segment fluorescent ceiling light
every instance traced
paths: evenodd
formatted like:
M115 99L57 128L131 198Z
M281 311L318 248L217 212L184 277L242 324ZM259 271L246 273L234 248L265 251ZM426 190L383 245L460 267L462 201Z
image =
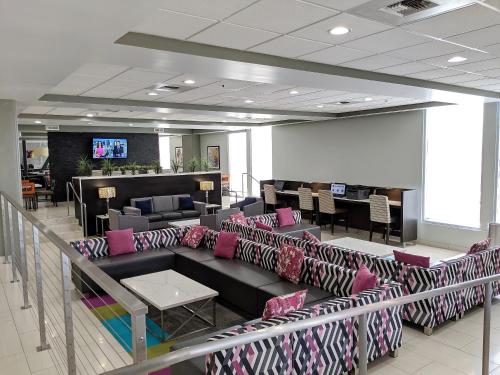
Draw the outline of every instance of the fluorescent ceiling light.
M132 123L130 123L129 126L134 126L134 124Z
M252 100L249 99L245 100L245 103L249 104L255 102Z
M183 81L185 84L191 85L197 83L193 80L191 79L187 79Z
M318 105L315 107L319 108L323 108L325 106L323 105Z
M89 117L94 117L94 114L92 113L87 113L86 116Z
M338 26L329 30L329 33L332 35L343 35L349 33L351 30L348 28L344 26Z
M42 121L38 120L35 120L34 123L37 124L42 124Z
M291 95L295 95L299 93L300 92L296 90L292 90L289 92Z
M165 117L160 118L163 120L167 120L167 118Z
M370 97L367 97L363 100L366 102L372 101L374 99Z
M148 92L147 95L152 96L157 96L158 94L159 93L152 92Z
M456 63L466 61L467 59L467 58L460 56L455 56L453 57L449 59L448 58L448 62L452 63Z

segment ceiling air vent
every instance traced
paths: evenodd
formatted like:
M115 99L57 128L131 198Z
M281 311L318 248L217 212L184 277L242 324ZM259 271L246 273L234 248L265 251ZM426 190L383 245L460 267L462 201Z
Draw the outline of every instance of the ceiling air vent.
M163 128L154 128L154 132L157 133L164 133L165 131L165 129Z
M164 85L162 86L160 86L156 87L156 90L161 91L175 91L179 90L179 88L178 86Z
M422 0L402 0L404 1L397 2L380 9L382 11L402 17L407 17L426 10L439 6L440 5L432 1Z
M59 125L46 125L45 129L47 130L45 131L59 131L60 129Z

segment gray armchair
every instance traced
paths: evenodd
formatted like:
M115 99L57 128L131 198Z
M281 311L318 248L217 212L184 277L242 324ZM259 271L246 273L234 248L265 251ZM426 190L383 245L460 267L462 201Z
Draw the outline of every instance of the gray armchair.
M204 215L200 216L200 225L206 226L210 229L214 230L219 231L221 227L221 223L225 220L229 218L230 215L240 212L240 208L230 208L226 209L221 209L216 212L216 214Z
M136 213L130 211L124 215L118 210L113 209L109 209L108 213L109 217L109 224L110 230L114 230L132 228L134 232L140 232L149 230L149 222L147 218L140 216L140 209L133 209L139 211L139 215Z
M230 205L231 208L238 208L243 212L245 217L255 216L264 214L264 200L260 197L246 197L243 201L237 202Z

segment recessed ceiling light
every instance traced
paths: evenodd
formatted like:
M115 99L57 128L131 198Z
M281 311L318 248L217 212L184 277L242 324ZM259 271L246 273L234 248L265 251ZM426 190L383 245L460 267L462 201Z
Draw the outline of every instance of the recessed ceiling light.
M245 103L249 104L255 102L252 100L249 99L245 100Z
M292 90L289 92L291 95L295 95L299 93L300 92L296 90Z
M191 79L187 79L183 81L185 84L191 85L197 83L193 80Z
M451 58L447 61L451 63L456 63L466 61L467 59L467 58L460 56L455 56Z
M367 97L363 100L366 102L372 101L374 99L370 97Z
M349 33L351 30L348 28L344 26L338 26L329 30L329 33L332 35L343 35Z
M158 93L152 92L148 92L147 95L150 96L158 96Z
M167 118L165 117L160 118L163 120L167 120Z
M315 107L319 108L323 108L325 106L323 105L318 105Z
M134 126L134 124L133 123L129 123L129 126Z
M89 117L94 117L94 114L92 113L87 113L86 116Z
M34 123L37 124L42 124L42 121L38 120L35 120Z

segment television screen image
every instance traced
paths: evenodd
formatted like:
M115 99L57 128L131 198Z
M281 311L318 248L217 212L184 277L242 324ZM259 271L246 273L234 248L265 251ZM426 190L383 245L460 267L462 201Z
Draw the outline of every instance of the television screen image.
M94 138L93 143L92 150L94 159L124 158L127 158L127 139L103 138Z

